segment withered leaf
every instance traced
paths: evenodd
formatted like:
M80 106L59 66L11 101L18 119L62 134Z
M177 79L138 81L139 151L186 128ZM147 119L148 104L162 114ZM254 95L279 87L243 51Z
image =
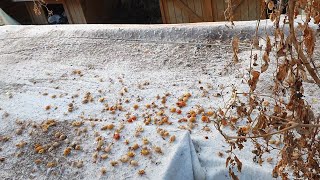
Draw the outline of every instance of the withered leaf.
M280 65L276 76L279 81L282 82L287 76L288 72L288 68L287 63L283 63L285 64Z
M266 46L265 50L267 53L268 55L270 53L272 48L271 43L271 41L268 35L266 35Z
M223 126L227 126L228 125L228 121L226 119L222 119L221 122L221 123Z
M307 78L307 74L304 68L304 66L300 66L302 65L298 66L299 70L299 74L303 81L307 81L308 79Z
M239 171L240 173L242 169L242 163L238 158L236 155L234 158L237 164L237 168Z
M270 62L269 53L268 55L267 51L265 51L262 58L263 59L265 63Z
M276 6L275 5L273 1L269 1L267 6L268 6L269 11L270 10L274 10L272 9Z
M239 180L239 179L234 173L230 167L229 169L229 174L232 179L233 180Z
M274 22L276 19L276 14L272 12L273 13L270 13L269 17L272 22Z
M236 63L240 62L239 61L238 55L237 55L239 51L239 38L236 36L234 36L232 40L232 44L233 56L233 61Z
M239 62L239 58L238 58L237 54L234 54L233 59L234 63L238 63Z
M263 129L267 127L267 123L268 121L267 117L263 114L260 114L258 118L257 122L253 128L254 131L260 131L258 130Z
M277 114L281 113L281 108L277 103L274 107L274 112Z
M253 47L256 49L260 49L259 42L259 40L257 36L256 35L253 39Z
M282 57L286 55L286 51L285 47L282 47L278 49L277 54L278 57Z
M314 24L319 24L320 22L320 12L318 15L314 17Z
M260 75L260 72L256 71L252 71L251 73L253 77L253 79L258 79Z
M234 36L232 40L232 45L233 51L235 54L239 52L239 38L236 36Z
M226 160L226 167L228 167L229 163L229 162L231 159L230 155Z
M315 46L315 41L316 41L314 33L312 29L308 26L306 26L304 30L304 36L303 34L304 40L304 44L307 50L308 55L311 56L313 54Z
M261 73L265 72L268 68L270 66L268 65L270 64L266 63L262 65L261 68Z
M252 71L251 73L252 77L249 81L248 79L248 83L250 87L251 91L254 91L256 88L257 83L259 79L260 73L261 72L256 71Z

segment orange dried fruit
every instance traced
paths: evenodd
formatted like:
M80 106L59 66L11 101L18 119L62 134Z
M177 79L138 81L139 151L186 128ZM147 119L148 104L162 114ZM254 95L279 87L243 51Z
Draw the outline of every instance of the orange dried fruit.
M169 142L171 143L175 141L176 140L176 136L174 134L172 137L171 135Z
M206 123L210 122L208 117L206 116L202 116L201 119L203 122L208 122Z
M130 150L127 154L128 156L132 158L133 157L135 156L135 153L131 151Z
M145 156L149 154L150 152L146 147L141 150L141 154Z
M107 159L108 158L108 154L103 154L99 157L101 157L101 159Z
M52 106L48 105L46 107L45 105L45 110L48 110L52 108L50 107Z
M181 107L185 107L186 106L186 102L182 101L180 101L176 103L177 106L181 108Z
M175 111L176 113L176 108L175 107L171 107L170 110L170 112L174 113Z
M145 174L145 170L139 170L138 173L140 175L144 175Z
M42 161L40 159L36 159L34 162L36 163L34 164L38 164L37 165L41 163Z
M134 160L131 160L130 163L132 166L138 166L138 162Z
M48 162L47 165L48 168L51 168L56 166L57 164L54 162Z
M119 132L115 132L113 136L113 137L115 140L119 140L120 139L120 135Z
M101 167L101 174L106 174L107 170L104 166L102 169Z
M67 147L64 151L64 153L63 151L64 156L68 156L71 152L71 147Z
M192 123L196 122L196 117L190 117L189 120L189 122L193 122Z

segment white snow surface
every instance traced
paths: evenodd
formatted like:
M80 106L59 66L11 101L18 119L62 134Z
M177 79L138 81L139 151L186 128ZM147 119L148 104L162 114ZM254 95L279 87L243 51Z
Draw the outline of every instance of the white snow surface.
M233 86L237 87L239 92L246 92L248 88L246 82L249 67L250 47L247 43L255 30L255 22L236 22L236 26L231 29L224 23L203 23L176 25L68 25L46 26L0 26L0 137L9 136L9 141L0 143L0 156L6 159L0 163L0 179L230 179L225 163L227 155L228 146L212 124L202 122L199 115L194 129L184 130L181 126L188 127L186 122L178 122L180 118L185 118L188 110L193 109L199 104L206 110L216 110L227 105ZM236 152L243 165L242 172L238 174L240 179L272 179L271 173L278 157L278 152L274 150L264 156L264 160L271 156L274 160L270 162L264 161L261 166L253 161L252 146L248 145L241 151ZM110 166L110 161L120 159L134 143L142 144L143 137L150 141L146 146L151 152L147 157L140 154L141 147L135 151L135 160L140 164L136 167L120 162L116 167ZM42 154L34 153L35 144L47 144L56 141L53 134L59 131L68 136L56 150ZM96 150L97 143L95 139L98 132L104 139L104 145L114 143L107 159L99 159L94 164L92 155ZM320 107L320 93L313 83L305 83L306 98L317 111ZM145 113L151 114L152 121L161 108L173 124L155 125L153 121L148 126L143 123ZM239 57L241 61L235 65L232 61L232 53L230 45L231 36L236 33L241 40ZM272 91L272 74L267 71L259 83L257 91L269 95ZM192 94L181 114L171 113L168 109L176 104L179 97L188 92ZM48 132L43 132L31 126L52 118L58 122L56 126L50 127ZM105 103L111 106L121 102L124 111L116 111L114 115L107 111L103 111ZM81 150L72 150L69 156L63 156L63 150L74 141L81 145ZM157 128L161 128L176 136L176 141L169 143L169 137L163 138L157 133ZM115 129L124 124L120 139L114 141L113 136ZM95 100L83 105L82 100L89 91ZM126 113L137 115L137 120L132 123L127 122ZM112 123L116 127L112 130L102 131L100 127ZM16 132L22 125L17 124L17 120L27 124L19 136ZM73 121L84 121L83 125L78 128L70 126ZM155 97L164 95L170 93L165 104ZM139 137L135 137L135 131L140 125L144 130ZM79 160L83 161L83 167L79 168L72 166ZM57 166L50 168L45 167L48 162L56 162ZM15 145L24 140L27 144L21 149ZM154 146L160 146L163 152L159 154L154 151ZM262 21L262 25L267 24L267 30L271 32L272 24ZM68 112L68 103L73 103L74 108L72 112ZM144 105L154 103L157 107L149 109ZM89 129L86 133L76 134L83 128ZM121 96L120 92L126 87L128 91ZM138 171L143 169L146 173L139 176ZM81 75L74 74L75 69L81 71ZM140 105L136 111L133 107L134 103ZM103 167L107 168L105 174L100 173ZM102 97L106 98L104 102L97 101ZM233 133L227 126L224 131ZM37 158L41 160L40 164L34 163ZM206 125L211 131L202 130ZM260 55L264 51L253 50ZM129 140L129 145L125 145L125 140ZM44 110L50 104L50 110ZM216 96L217 92L224 96ZM125 99L130 99L126 104ZM219 156L220 151L224 156Z

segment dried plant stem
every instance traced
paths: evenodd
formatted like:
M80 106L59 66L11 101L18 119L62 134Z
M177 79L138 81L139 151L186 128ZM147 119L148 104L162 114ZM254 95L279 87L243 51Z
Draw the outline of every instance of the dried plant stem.
M292 42L293 45L298 54L298 55L301 59L303 63L307 69L309 73L312 77L318 86L320 87L320 80L315 71L310 65L307 58L304 53L302 48L298 41L297 41L294 28L294 10L296 2L296 0L290 0L288 3L288 14L289 22L290 34Z
M256 138L267 137L273 135L282 133L290 130L293 129L301 127L309 127L316 128L320 127L320 124L305 124L295 123L290 121L290 122L292 125L279 131L274 132L261 135L251 136L229 136L225 134L224 134L227 139L241 139Z

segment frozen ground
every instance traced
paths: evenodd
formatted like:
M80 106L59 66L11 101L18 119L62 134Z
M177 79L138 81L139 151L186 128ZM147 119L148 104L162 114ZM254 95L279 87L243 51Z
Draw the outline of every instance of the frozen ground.
M224 24L207 23L180 25L130 26L122 25L23 26L8 26L0 27L0 159L0 179L216 179L230 179L225 168L226 151L228 147L211 123L204 123L198 118L193 129L189 129L187 122L179 122L180 118L185 118L187 111L201 105L207 112L224 106L230 97L232 86L236 86L240 92L247 90L246 79L250 53L247 41L254 32L255 23L236 23L238 28L231 30ZM253 162L250 147L246 147L239 155L244 164L240 179L272 179L271 172L277 158L277 151L273 152L263 158L274 157L272 162L263 162L261 166ZM230 38L237 33L242 41L240 49L240 63L233 65ZM310 83L306 83L306 98L313 103L315 110L320 108L320 92ZM187 106L181 109L181 114L171 113L168 108L176 107L175 103L184 93L191 93ZM273 75L269 73L262 80L258 90L267 94L271 92ZM163 116L158 112L162 110L172 124L155 125L154 120ZM126 162L118 160L129 151L133 151L136 155ZM49 127L47 131L43 131L44 123L49 120L55 120L55 125ZM156 128L166 129L169 133L168 137L161 137ZM100 130L107 124L115 124L113 130ZM145 125L144 120L148 113L152 119L151 124ZM120 106L122 110L108 111L105 107ZM83 103L84 97L89 91L90 95L89 103ZM43 153L35 152L36 145L42 145ZM120 136L119 140L114 140L114 133L118 128ZM65 157L64 150L71 146L71 153ZM151 152L147 155L141 155L142 147ZM137 116L136 120L131 123L127 121L128 117ZM99 137L103 143L101 150L97 149ZM109 152L104 152L103 148L113 143ZM140 147L136 150L129 150L136 142ZM154 147L160 147L163 153L157 153ZM136 160L139 166L132 166L131 160ZM119 165L111 166L110 161L117 161ZM169 142L172 135L177 139L173 142ZM139 170L144 170L146 174L138 175ZM142 144L145 137L150 143ZM106 168L106 174L101 173L102 168ZM107 153L108 159L100 158ZM58 146L50 149L56 141ZM166 102L162 103L162 97L166 97ZM137 135L138 128L143 132ZM273 27L268 24L267 31ZM75 122L83 122L79 126ZM146 108L149 103L152 108ZM134 109L135 104L140 107Z

